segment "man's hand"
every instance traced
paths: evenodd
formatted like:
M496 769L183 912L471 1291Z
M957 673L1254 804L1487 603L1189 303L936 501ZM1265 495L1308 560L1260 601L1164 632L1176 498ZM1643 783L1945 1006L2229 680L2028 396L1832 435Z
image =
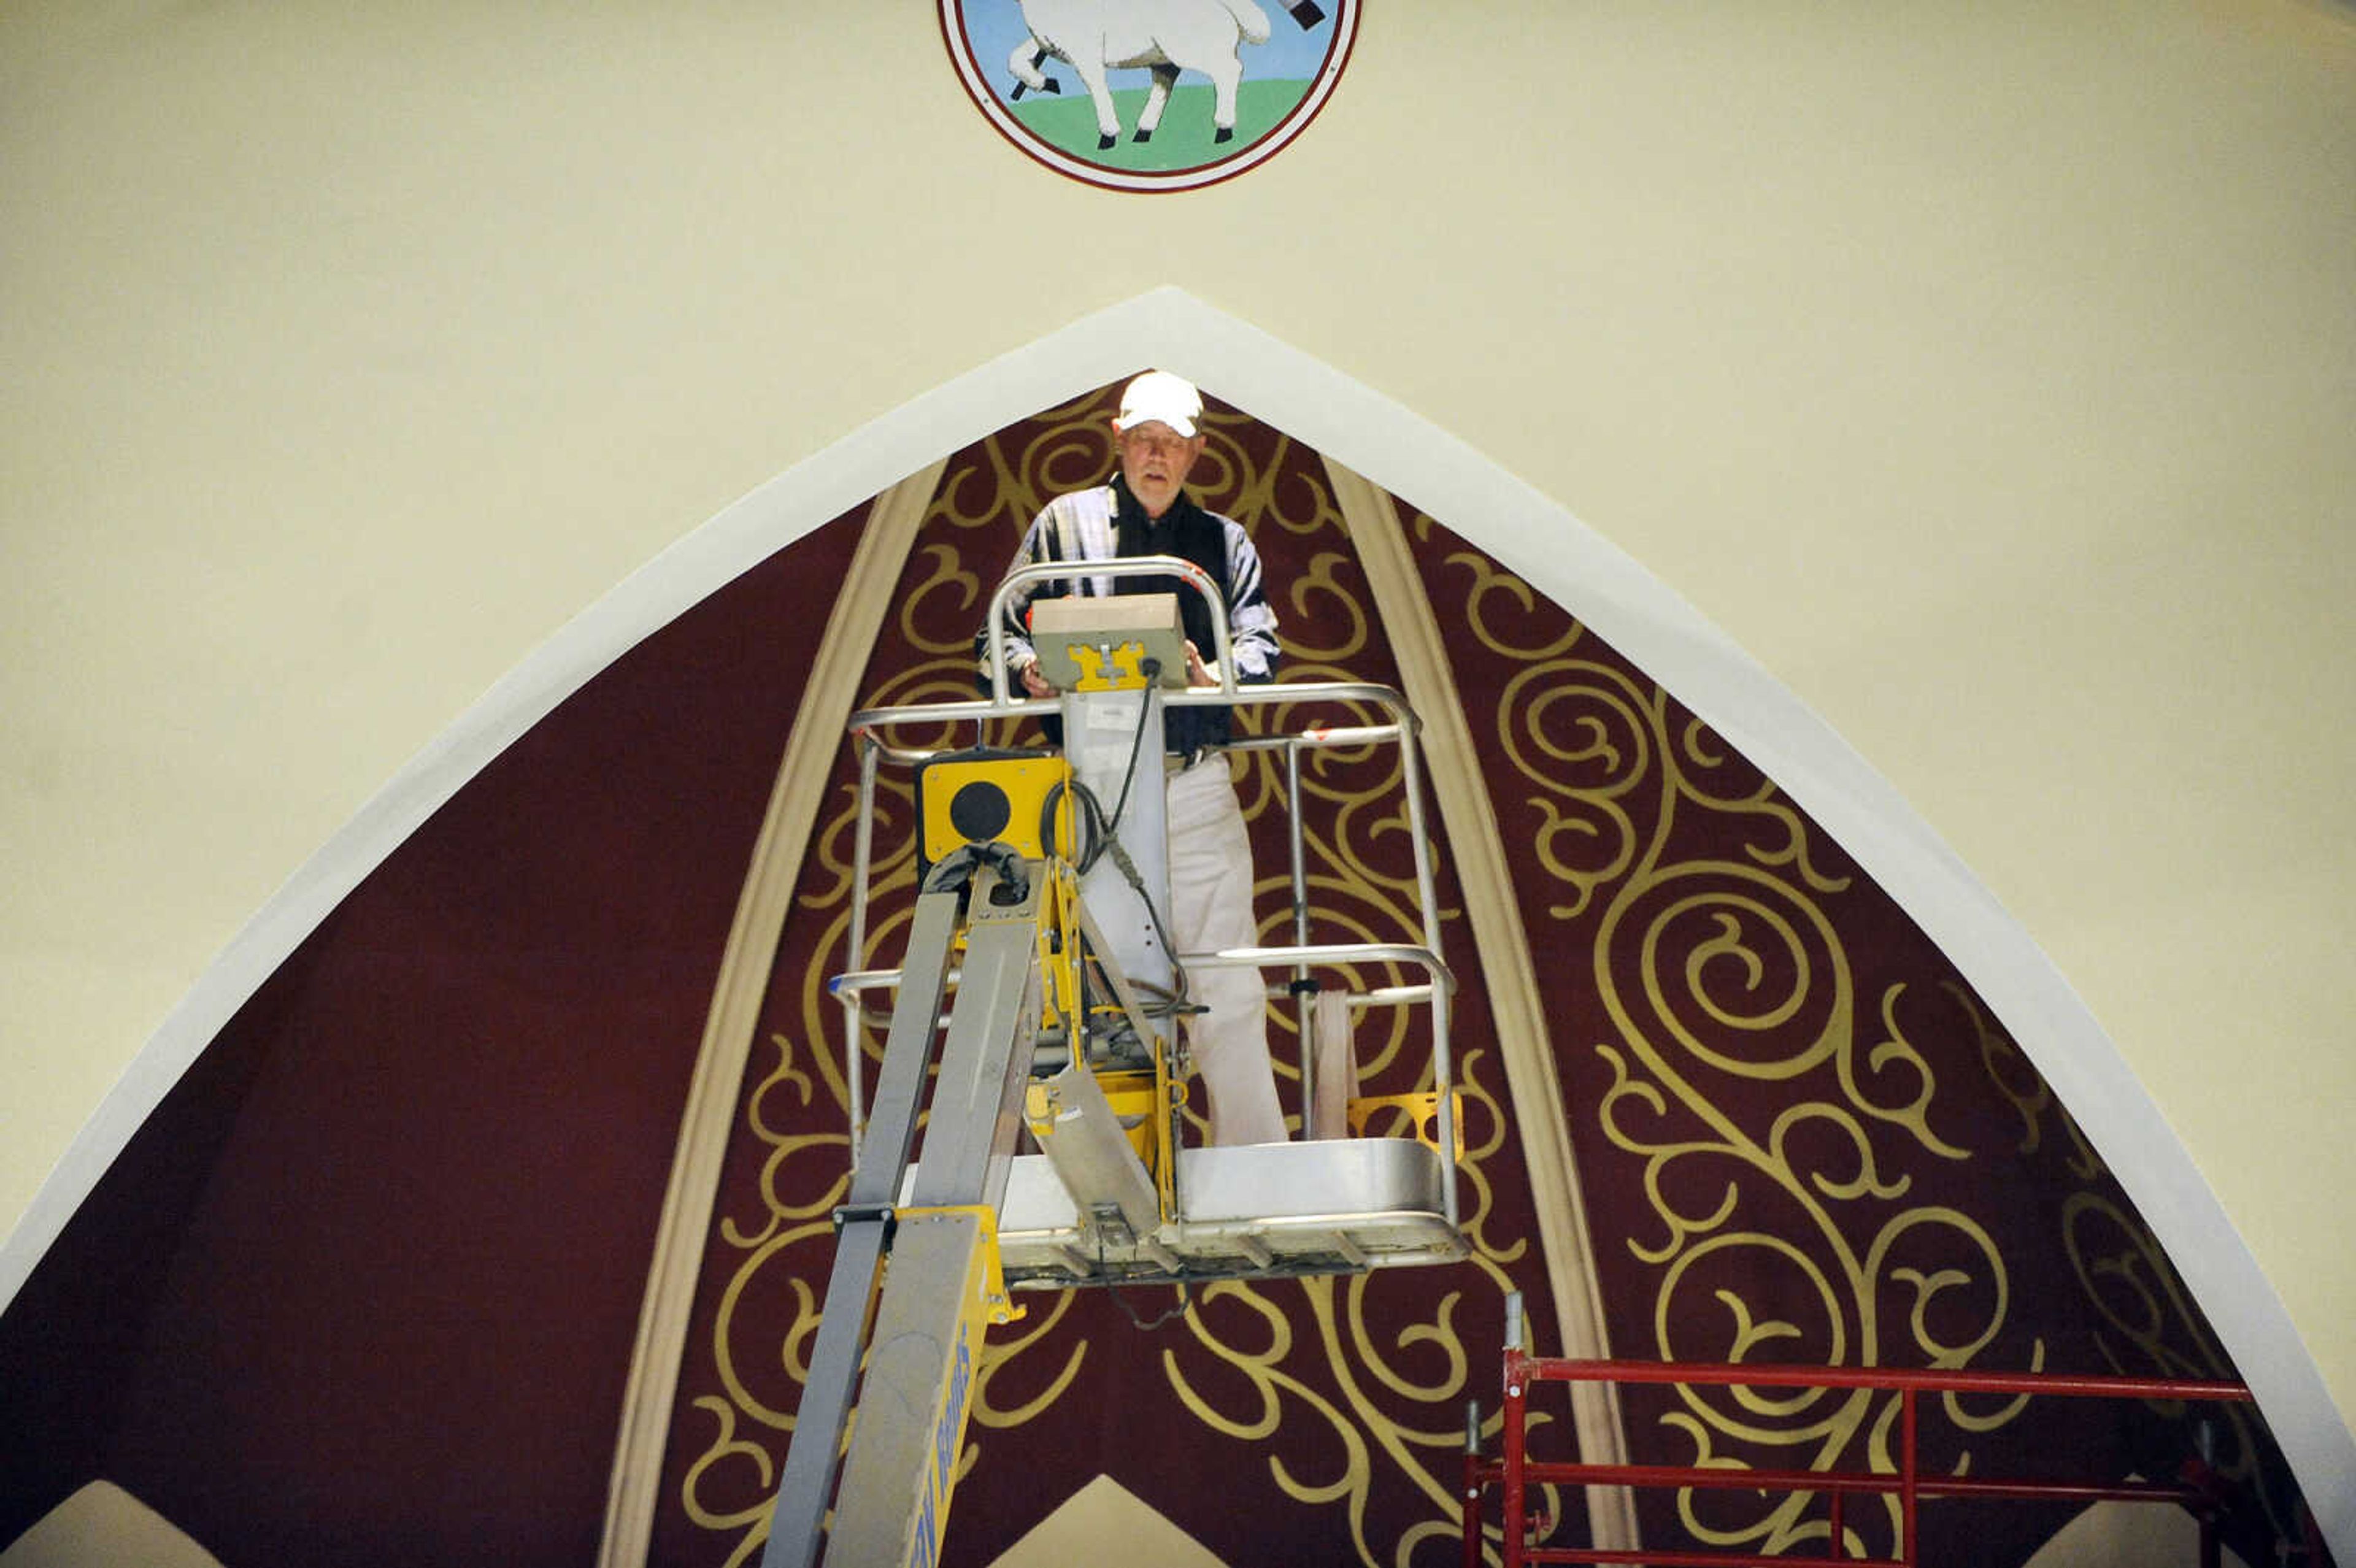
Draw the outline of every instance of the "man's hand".
M1056 695L1055 689L1041 673L1037 661L1033 659L1021 667L1020 673L1022 684L1026 693L1033 699L1045 699Z
M1195 645L1189 639L1184 645L1188 683L1190 687L1210 687L1218 685L1217 678L1205 664Z

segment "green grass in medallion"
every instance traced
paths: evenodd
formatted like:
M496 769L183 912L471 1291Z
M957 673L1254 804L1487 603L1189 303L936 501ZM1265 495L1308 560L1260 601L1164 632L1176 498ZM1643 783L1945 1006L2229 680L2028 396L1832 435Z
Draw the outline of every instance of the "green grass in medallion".
M1092 101L1068 68L1050 59L1041 68L1056 76L1065 88L1061 97L1029 94L1010 108L1018 120L1049 144L1105 167L1142 172L1181 172L1198 167L1248 146L1271 131L1301 101L1311 85L1305 80L1246 81L1238 88L1235 139L1223 144L1213 142L1215 91L1207 84L1175 87L1152 140L1141 145L1131 139L1148 91L1143 88L1116 91L1112 96L1120 128L1115 147L1098 152L1098 132Z

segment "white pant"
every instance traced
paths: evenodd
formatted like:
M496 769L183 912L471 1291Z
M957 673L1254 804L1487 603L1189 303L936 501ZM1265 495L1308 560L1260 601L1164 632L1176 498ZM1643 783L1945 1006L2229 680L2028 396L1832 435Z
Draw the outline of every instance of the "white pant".
M1237 798L1227 755L1215 752L1195 765L1166 778L1172 901L1170 938L1181 954L1258 945L1252 898L1254 878L1248 837ZM1221 1146L1283 1142L1288 1137L1275 1087L1266 1029L1264 978L1257 968L1188 968L1190 999L1210 1010L1189 1020L1193 1064L1208 1093L1211 1141Z

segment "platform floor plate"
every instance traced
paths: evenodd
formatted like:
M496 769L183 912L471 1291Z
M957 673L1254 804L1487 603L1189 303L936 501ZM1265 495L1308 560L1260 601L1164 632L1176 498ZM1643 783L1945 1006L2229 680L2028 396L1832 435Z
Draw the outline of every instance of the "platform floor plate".
M1001 1208L1001 1251L1006 1278L1016 1288L1055 1288L1087 1285L1169 1283L1335 1273L1457 1261L1470 1249L1445 1215L1444 1185L1450 1174L1435 1150L1411 1139L1374 1138L1182 1150L1177 1176L1183 1219L1126 1244L1084 1228L1078 1210L1044 1156L1017 1156Z

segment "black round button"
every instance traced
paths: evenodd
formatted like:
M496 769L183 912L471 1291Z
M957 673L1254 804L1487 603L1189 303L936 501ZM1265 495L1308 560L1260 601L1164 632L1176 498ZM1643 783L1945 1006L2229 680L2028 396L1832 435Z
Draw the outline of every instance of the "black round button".
M950 825L969 842L980 843L998 839L1011 820L1011 804L1003 789L994 783L977 779L961 785L951 799L949 809Z

